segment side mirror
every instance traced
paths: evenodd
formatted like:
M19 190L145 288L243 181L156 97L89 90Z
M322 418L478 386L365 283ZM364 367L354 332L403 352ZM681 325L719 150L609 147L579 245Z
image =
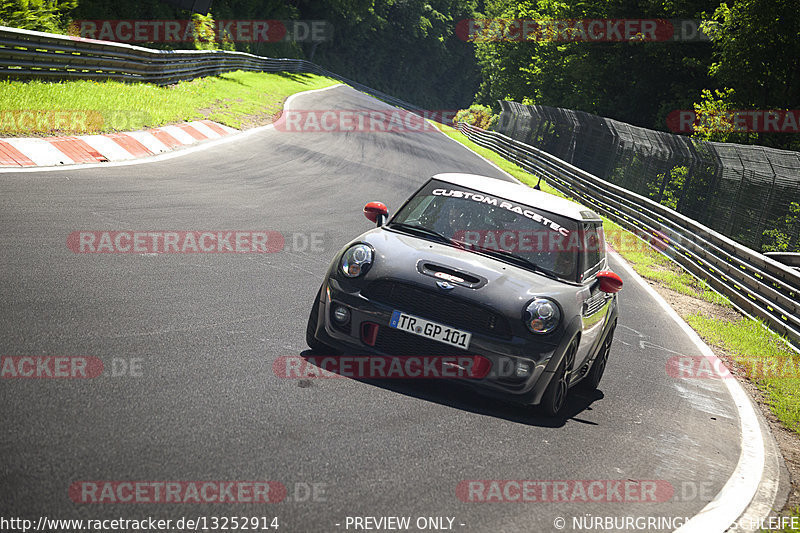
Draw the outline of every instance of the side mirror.
M611 271L605 270L597 273L596 278L599 282L599 288L602 292L609 293L616 293L620 291L623 285L622 279L615 273Z
M365 205L363 212L365 217L378 226L382 226L388 216L388 210L385 204L378 202L370 202Z

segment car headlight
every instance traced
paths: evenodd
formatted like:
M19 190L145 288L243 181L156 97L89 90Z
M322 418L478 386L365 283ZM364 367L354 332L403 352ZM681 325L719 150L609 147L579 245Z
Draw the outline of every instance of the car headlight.
M528 304L525 310L524 317L525 324L530 331L534 333L541 334L550 333L559 325L561 318L561 313L558 306L554 301L547 298L539 297Z
M371 248L364 244L356 244L348 249L343 255L341 261L341 270L344 275L350 278L354 278L359 276L368 270L373 261L373 252Z

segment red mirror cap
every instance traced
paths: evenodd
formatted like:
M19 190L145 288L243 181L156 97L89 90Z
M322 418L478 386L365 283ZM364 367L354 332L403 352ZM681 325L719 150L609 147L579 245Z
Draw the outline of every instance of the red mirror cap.
M623 285L623 281L617 274L611 271L605 270L597 273L596 277L599 281L600 285L599 287L602 292L609 293L616 293L620 291Z
M376 223L379 215L387 216L388 212L386 205L380 202L370 202L365 205L363 210L365 217L374 223Z

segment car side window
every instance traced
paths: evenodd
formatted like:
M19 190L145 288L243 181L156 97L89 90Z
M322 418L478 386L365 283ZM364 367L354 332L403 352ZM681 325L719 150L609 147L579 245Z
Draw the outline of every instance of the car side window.
M598 224L584 223L583 227L584 233L584 273L581 280L587 280L595 274L601 269L604 256L604 250L605 244L602 226Z

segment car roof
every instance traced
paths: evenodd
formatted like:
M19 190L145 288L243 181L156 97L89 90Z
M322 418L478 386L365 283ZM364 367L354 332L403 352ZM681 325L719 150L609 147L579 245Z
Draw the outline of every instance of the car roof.
M431 178L498 196L550 212L568 218L578 221L598 221L602 220L596 213L579 204L519 183L478 175L462 173L441 173L435 175Z

